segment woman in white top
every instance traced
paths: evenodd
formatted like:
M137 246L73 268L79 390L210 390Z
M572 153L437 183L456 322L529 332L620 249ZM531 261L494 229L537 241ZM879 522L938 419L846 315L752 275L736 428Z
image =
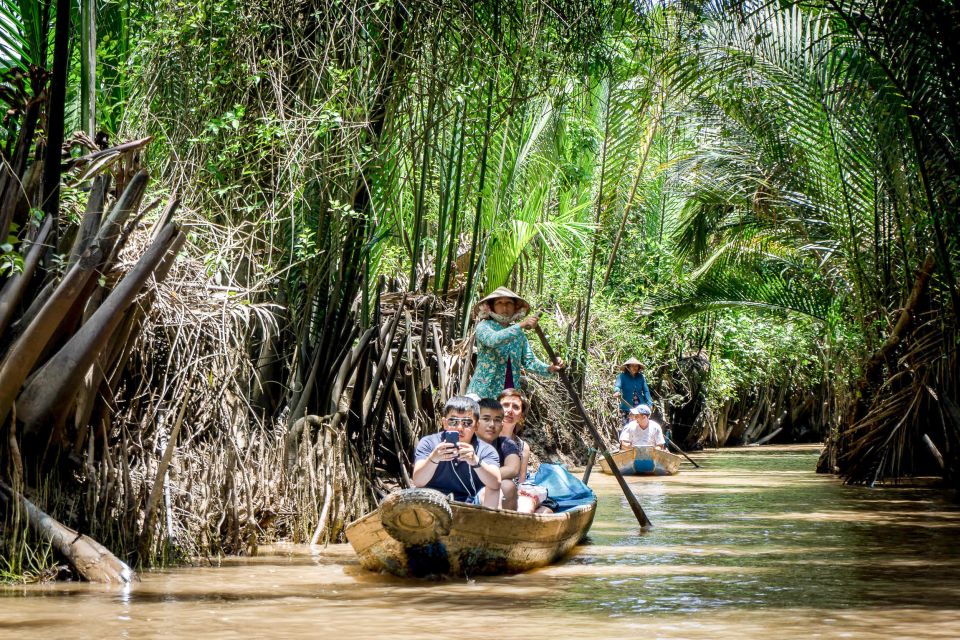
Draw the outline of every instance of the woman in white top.
M631 421L626 424L620 434L619 439L622 449L650 446L665 450L666 443L661 425L650 419L651 408L644 403L630 409Z

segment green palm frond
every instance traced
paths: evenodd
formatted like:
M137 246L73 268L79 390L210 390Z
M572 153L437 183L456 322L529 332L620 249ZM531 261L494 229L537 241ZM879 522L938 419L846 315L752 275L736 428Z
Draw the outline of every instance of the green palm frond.
M485 288L488 292L506 283L512 270L527 248L538 239L542 242L541 247L547 251L575 250L586 242L593 230L593 224L581 220L581 215L588 202L566 207L562 199L556 213L544 213L551 190L550 183L545 183L530 193L523 206L507 223L493 231L486 253Z
M712 269L700 277L694 279L676 291L653 300L654 311L667 313L676 318L681 318L722 308L744 308L787 313L799 313L822 321L826 319L836 297L819 275L808 270L797 270L795 265L786 264L778 259L757 259L752 269Z
M881 164L873 102L869 98L879 78L876 66L858 52L847 35L834 33L829 17L794 7L784 10L767 5L738 21L721 21L707 25L700 44L705 82L690 86L700 91L695 106L705 121L700 149L682 163L680 183L689 197L673 240L680 255L700 265L696 271L698 287L717 282L732 286L732 273L749 269L758 246L776 238L779 246L790 250L840 292L849 282L840 273L861 270L877 215ZM902 167L901 154L894 152L886 167ZM712 305L722 299L708 290L699 290ZM854 279L869 289L872 285L863 273ZM805 303L798 308L817 316L816 307ZM760 287L735 288L741 295ZM769 290L764 303L777 303Z
M43 56L46 34L40 1L34 0L0 0L0 67L8 68L14 66L25 68L31 65L45 66Z

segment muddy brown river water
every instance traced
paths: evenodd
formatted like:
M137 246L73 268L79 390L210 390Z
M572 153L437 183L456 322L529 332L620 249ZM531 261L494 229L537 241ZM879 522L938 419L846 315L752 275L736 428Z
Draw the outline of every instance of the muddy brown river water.
M551 638L960 638L960 508L939 490L913 487L874 489L849 487L813 472L818 450L814 447L732 449L698 454L701 470L684 463L679 476L628 480L656 527L642 533L612 478L595 474L590 481L599 494L599 507L589 539L560 564L522 575L439 582L408 581L361 571L349 545L273 547L254 558L228 558L216 567L180 568L144 574L142 581L126 588L72 583L0 588L0 638L262 638L308 637L329 640L373 638Z

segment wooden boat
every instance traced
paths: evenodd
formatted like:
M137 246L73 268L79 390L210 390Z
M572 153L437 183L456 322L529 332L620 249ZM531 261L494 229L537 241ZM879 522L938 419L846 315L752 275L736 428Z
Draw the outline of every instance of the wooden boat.
M636 447L634 448L611 453L612 458L617 467L623 475L673 475L678 473L682 457L654 447ZM602 472L609 474L613 474L605 458L601 457L600 462Z
M347 525L346 535L365 569L388 572L402 577L472 576L516 573L547 565L561 558L585 536L592 524L597 501L555 514L526 514L449 501L439 492L428 489L410 489L388 496L381 508Z

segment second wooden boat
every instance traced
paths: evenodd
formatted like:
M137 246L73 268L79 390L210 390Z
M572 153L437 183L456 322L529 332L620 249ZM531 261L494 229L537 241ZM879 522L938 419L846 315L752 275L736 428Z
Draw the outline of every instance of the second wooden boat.
M468 576L516 573L547 565L561 558L585 536L592 523L596 507L596 501L556 514L526 514L449 501L441 493L428 489L410 489L388 496L381 507L347 526L346 535L364 568L406 577Z
M654 447L636 447L634 448L611 453L612 458L617 467L623 475L673 475L678 473L682 457ZM604 473L611 474L612 472L605 458L600 458L601 469Z

